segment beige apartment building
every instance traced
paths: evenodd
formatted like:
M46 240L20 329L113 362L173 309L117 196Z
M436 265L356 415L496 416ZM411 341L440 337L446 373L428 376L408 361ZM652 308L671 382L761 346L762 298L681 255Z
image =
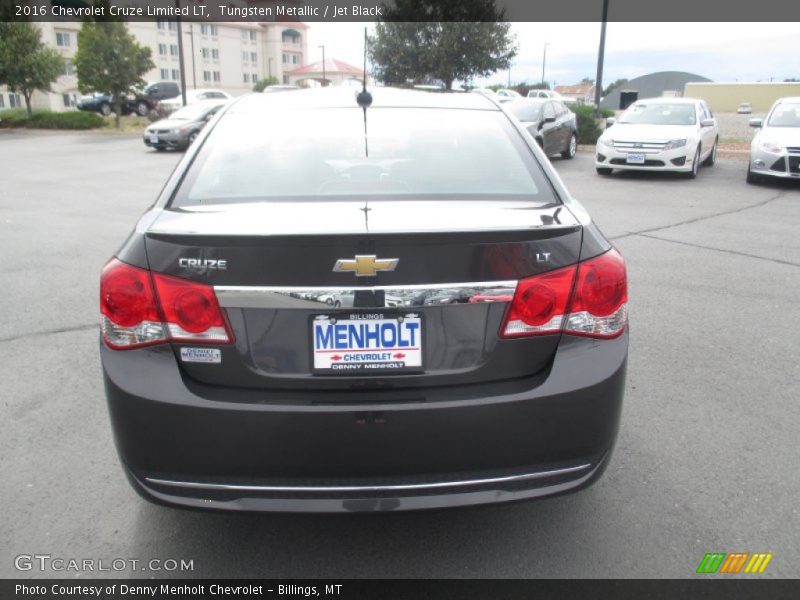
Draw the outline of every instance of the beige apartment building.
M289 82L289 72L305 64L307 59L307 25L299 22L227 22L223 23L182 23L184 60L186 72L186 89L213 88L221 89L235 96L250 92L255 82L272 75L285 84ZM58 111L73 110L80 95L73 60L77 47L77 35L81 23L62 21L37 23L42 31L42 41L57 50L64 59L64 72L53 84L51 93L35 92L32 103L35 109ZM176 81L180 85L180 71L177 26L175 21L152 21L148 22L130 22L126 25L139 43L150 48L155 68L145 75L145 81ZM4 86L0 86L0 110L24 107L24 98L19 94L11 94Z

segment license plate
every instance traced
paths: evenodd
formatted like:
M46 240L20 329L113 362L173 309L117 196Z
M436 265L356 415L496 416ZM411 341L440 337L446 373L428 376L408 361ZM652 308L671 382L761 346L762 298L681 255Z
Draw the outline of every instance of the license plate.
M626 162L630 164L644 164L646 159L644 153L629 153L627 155Z
M150 143L153 144L157 144L158 142L158 135L154 134L151 134L149 137Z
M398 314L342 313L313 316L311 322L311 340L313 372L320 374L365 375L417 371L423 369L422 350L423 325L421 316L416 313Z

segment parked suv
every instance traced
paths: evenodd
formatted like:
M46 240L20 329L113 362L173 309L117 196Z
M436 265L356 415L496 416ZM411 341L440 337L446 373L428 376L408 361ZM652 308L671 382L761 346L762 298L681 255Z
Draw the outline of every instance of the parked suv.
M162 100L173 98L181 94L180 89L176 82L166 81L149 83L143 90L135 92L133 97L128 102L131 111L135 112L141 116L147 116L151 111L156 109L157 104Z
M114 103L113 96L107 93L98 93L100 92L81 97L77 103L77 108L82 111L97 112L105 116L110 115L114 110ZM129 114L131 110L126 101L122 103L121 110L123 115Z

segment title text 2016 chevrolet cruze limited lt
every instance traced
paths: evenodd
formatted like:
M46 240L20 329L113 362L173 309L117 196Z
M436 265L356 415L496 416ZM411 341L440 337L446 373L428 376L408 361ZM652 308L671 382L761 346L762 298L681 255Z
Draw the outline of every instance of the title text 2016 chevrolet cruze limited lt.
M326 89L246 96L226 107L208 124L101 276L102 362L110 414L119 454L132 484L145 498L176 506L252 511L390 511L509 501L575 491L596 481L609 460L620 417L628 345L626 269L623 260L565 188L532 137L496 103L478 94L436 94L380 88L358 96L349 89ZM442 303L413 302L445 293L465 300Z

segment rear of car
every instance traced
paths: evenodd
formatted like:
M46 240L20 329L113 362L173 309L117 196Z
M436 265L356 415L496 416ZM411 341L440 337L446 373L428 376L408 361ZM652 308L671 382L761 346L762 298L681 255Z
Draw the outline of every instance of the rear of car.
M800 97L778 99L765 119L751 119L750 126L760 129L751 142L747 178L747 183L757 183L767 178L800 178Z
M106 392L118 451L132 485L149 500L187 507L244 510L332 512L405 510L509 501L563 493L590 485L606 467L618 429L627 360L627 292L625 263L564 188L548 161L517 122L480 94L448 95L378 89L369 107L358 106L349 90L326 89L244 97L225 109L203 131L165 187L101 277L102 360Z

